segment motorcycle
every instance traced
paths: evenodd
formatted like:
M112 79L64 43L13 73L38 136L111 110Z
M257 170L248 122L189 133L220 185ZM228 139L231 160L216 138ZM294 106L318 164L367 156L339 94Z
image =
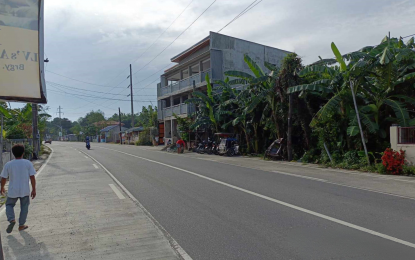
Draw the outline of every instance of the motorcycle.
M219 155L219 146L215 143L217 142L213 142L212 145L212 149L211 149L213 154L218 155Z
M205 141L203 141L199 143L196 149L196 152L200 154L203 154L205 149Z
M90 149L90 143L88 141L86 144L86 147L89 151Z
M205 144L205 148L204 149L207 154L212 154L213 152L213 148L212 150L213 146L213 142L209 139L211 138L208 138L208 142Z

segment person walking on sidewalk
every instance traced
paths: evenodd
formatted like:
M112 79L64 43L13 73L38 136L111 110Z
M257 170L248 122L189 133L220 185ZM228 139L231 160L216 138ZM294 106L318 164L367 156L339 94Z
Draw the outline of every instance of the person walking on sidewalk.
M5 164L2 172L0 176L1 178L1 194L5 196L5 185L8 177L9 179L9 185L6 203L6 212L7 218L10 223L6 230L7 233L11 233L16 223L14 211L14 207L18 199L20 199L20 206L21 208L19 220L19 232L28 228L25 224L27 218L30 201L29 194L33 200L36 196L36 183L35 176L36 172L32 163L28 160L23 159L25 149L23 145L17 144L12 147L12 152L16 159ZM32 191L30 193L29 178L32 186Z

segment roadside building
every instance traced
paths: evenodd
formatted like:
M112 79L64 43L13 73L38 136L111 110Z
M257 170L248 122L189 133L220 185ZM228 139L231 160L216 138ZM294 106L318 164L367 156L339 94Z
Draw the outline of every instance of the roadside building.
M100 130L101 136L100 135L101 141L101 142L106 143L111 143L109 142L118 143L120 142L120 129L119 125L110 125L112 126L108 126ZM123 127L121 127L121 132L122 132L128 129L124 127Z
M70 141L78 141L78 136L75 134L68 134L67 136L67 140Z
M133 144L139 140L139 135L144 129L144 127L134 127L126 130L125 131L126 142L130 144Z
M178 133L176 120L174 114L181 117L186 117L196 111L194 105L184 103L187 99L191 98L191 92L194 90L206 92L207 86L205 78L208 74L212 83L218 80L225 80L224 72L232 70L242 71L252 75L252 73L247 65L244 61L244 55L247 54L266 72L268 72L264 65L265 61L275 65L280 65L282 60L289 52L279 49L216 33L210 32L209 36L172 58L171 61L177 64L166 70L160 77L160 82L157 86L158 108L159 134L159 144L166 143L170 140L174 143L177 139Z

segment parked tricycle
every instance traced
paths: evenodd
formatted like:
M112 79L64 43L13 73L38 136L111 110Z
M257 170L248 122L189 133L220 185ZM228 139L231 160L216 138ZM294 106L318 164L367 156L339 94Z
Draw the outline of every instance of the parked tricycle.
M220 155L234 156L239 154L239 145L237 139L233 137L233 134L217 133L215 135L217 141L215 142L219 144L217 153Z

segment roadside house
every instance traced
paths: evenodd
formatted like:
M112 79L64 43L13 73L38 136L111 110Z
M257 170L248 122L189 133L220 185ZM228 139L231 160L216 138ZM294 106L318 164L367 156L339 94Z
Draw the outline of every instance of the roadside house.
M137 141L139 140L139 133L143 131L144 129L144 127L135 127L125 130L126 139L128 143L129 144L133 144Z
M120 129L119 125L110 125L112 126L108 126L100 130L101 138L101 142L106 143L112 142L117 143L121 142L120 141ZM121 127L121 132L122 132L128 129L124 127L123 127Z

